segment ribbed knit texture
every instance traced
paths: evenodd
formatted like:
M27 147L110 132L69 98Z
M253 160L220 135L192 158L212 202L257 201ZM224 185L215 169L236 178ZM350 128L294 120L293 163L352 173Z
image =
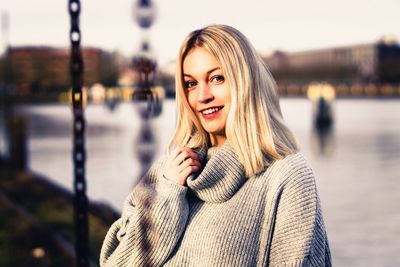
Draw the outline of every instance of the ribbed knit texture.
M251 178L246 177L243 167L229 144L225 143L223 147L207 156L205 150L197 150L204 167L200 174L189 176L186 188L168 180L163 176L165 159L153 165L148 174L127 199L120 219L112 225L104 241L100 257L100 266L107 266L331 266L330 252L313 173L303 156L299 153L291 155L270 165L266 170Z

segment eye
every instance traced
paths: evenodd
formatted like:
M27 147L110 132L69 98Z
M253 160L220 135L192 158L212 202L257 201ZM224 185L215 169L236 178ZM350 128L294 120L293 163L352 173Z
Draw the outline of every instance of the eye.
M186 89L190 89L198 84L196 83L198 82L192 81L185 81L184 86Z
M225 80L224 76L220 75L216 75L212 77L210 81L213 83L220 84L224 82Z

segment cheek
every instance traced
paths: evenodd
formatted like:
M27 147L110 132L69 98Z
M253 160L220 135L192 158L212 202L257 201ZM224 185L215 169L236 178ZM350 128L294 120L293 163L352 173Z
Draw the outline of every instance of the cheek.
M226 104L224 105L229 105L231 101L231 97L230 90L226 87L223 88L222 87L220 91L219 89L218 98Z
M196 105L196 100L195 102L196 97L194 92L188 92L186 95L186 97L190 107L193 109L195 109L196 108L195 103Z

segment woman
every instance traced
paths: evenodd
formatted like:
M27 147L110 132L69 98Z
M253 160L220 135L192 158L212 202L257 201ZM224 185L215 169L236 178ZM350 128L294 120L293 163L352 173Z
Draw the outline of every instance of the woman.
M113 224L104 241L100 261L102 266L331 266L330 252L313 173L303 156L299 153L296 140L282 119L275 83L263 62L246 38L237 29L222 25L213 25L193 32L184 40L177 62L176 84L178 113L176 129L169 146L170 155L152 166L147 175L127 199L120 219Z

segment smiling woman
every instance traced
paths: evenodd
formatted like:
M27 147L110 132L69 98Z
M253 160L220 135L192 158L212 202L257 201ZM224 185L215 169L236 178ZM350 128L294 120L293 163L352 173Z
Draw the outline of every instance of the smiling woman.
M295 138L283 120L274 81L266 66L243 34L230 26L212 25L193 32L184 40L178 57L176 79L177 103L178 112L176 129L169 146L170 153L154 165L126 200L121 218L112 225L105 239L100 257L100 266L331 266L330 251L313 172L300 152Z
M197 47L189 52L184 62L184 77L185 81L184 85L189 105L197 117L205 131L209 134L211 146L221 146L225 140L225 127L230 105L230 90L226 82L220 65L214 57L202 47Z

